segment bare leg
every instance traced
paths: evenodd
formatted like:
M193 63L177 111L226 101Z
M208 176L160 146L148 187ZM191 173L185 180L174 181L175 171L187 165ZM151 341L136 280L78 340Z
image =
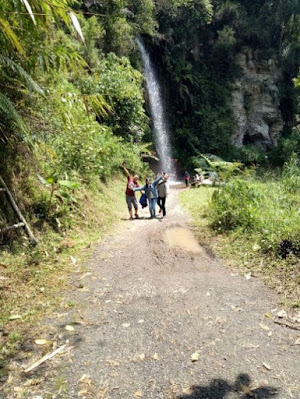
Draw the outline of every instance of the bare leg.
M133 207L134 205L135 213L135 218L138 218L138 204L136 198L134 198Z

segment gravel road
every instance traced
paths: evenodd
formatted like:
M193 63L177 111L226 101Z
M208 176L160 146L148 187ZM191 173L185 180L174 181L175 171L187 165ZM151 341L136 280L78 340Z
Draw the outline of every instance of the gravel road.
M74 276L73 286L77 286L70 298L80 304L66 317L65 324L77 320L70 335L73 346L66 357L60 372L68 380L66 398L113 398L198 399L300 398L299 369L299 331L276 324L270 316L282 310L278 304L278 297L255 278L247 279L236 270L230 269L211 253L209 253L195 241L188 226L188 215L179 207L178 190L173 189L167 203L167 217L148 220L148 209L140 212L141 220L122 220L116 230L97 246L87 265L87 272ZM124 217L127 216L124 202Z

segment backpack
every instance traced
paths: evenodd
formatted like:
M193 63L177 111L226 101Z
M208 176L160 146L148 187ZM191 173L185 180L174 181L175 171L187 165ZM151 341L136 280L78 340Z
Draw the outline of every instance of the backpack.
M139 201L143 209L144 208L148 206L146 194L142 194Z

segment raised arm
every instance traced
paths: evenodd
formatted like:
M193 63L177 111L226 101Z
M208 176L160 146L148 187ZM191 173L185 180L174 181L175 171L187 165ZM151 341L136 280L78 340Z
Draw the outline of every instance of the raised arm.
M130 174L126 167L126 163L124 161L121 166L127 177L130 177Z
M159 177L155 180L154 180L152 184L155 186L159 183L160 180L162 180L162 177Z

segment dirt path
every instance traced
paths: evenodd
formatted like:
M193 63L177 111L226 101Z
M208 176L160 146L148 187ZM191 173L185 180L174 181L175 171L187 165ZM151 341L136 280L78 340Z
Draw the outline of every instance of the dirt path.
M178 190L173 190L167 205L169 210L167 218L151 220L145 219L122 222L117 231L98 246L88 264L88 273L74 277L74 284L78 287L72 299L81 304L79 308L65 318L65 324L80 320L84 324L74 324L75 331L70 333L73 348L60 373L68 380L65 397L70 398L164 398L191 399L272 398L300 398L299 368L299 332L276 324L266 314L278 312L277 297L254 277L249 280L224 266L220 261L209 254L188 236L187 217L178 204ZM141 215L148 218L148 211L144 210Z

